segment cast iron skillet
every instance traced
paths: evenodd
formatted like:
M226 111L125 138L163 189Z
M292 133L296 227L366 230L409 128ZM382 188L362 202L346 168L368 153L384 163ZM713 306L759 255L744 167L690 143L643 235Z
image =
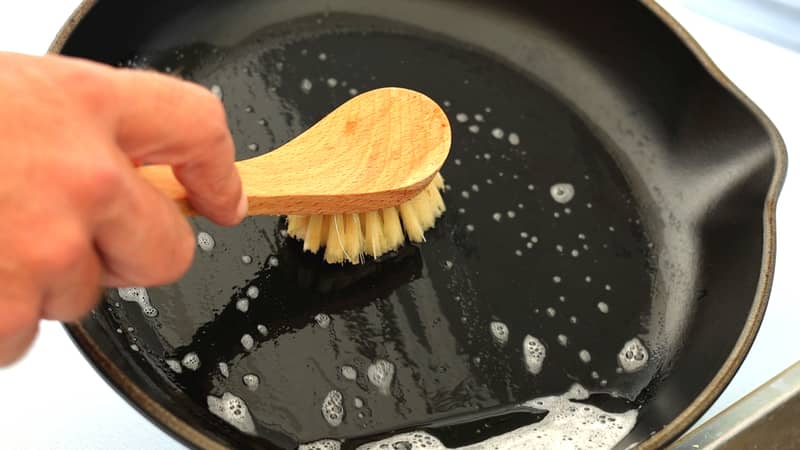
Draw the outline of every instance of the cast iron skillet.
M288 448L321 438L347 439L345 448L398 430L427 429L454 447L540 420L543 415L513 408L523 400L562 393L577 382L594 394L589 401L611 412L639 408L637 425L618 447L667 445L701 415L729 381L748 350L762 318L772 278L775 247L774 207L786 164L785 150L773 125L713 65L686 33L654 2L544 2L425 0L295 0L245 1L177 0L169 2L86 2L67 23L51 50L113 64L156 69L221 89L240 158L257 154L288 140L358 91L393 84L423 91L446 107L454 128L453 150L443 172L449 187L445 195L449 209L423 246L407 246L395 254L355 267L328 267L281 233L282 219L250 218L237 228L221 229L200 218L192 225L216 238L213 251L200 251L187 277L173 285L148 289L159 316L151 317L110 290L90 317L68 328L83 351L111 383L141 411L183 442L197 447ZM208 412L206 397L231 392L245 400L256 424L256 436L243 434ZM635 336L649 349L649 363L637 373L618 373L617 352ZM397 367L389 396L381 397L366 379L367 365L381 357ZM540 339L547 351L543 371L534 377L522 363L522 339L527 333ZM323 420L319 406L329 390L340 389L347 402L344 424L333 428ZM201 367L176 373L164 362L196 352ZM567 203L556 202L549 189L556 183L571 183L576 195ZM505 323L510 331L506 346L494 342L488 328L493 320ZM253 285L260 291L245 313L235 306ZM252 393L241 381L248 372L260 376L260 386ZM346 363L359 371L356 382L344 379L339 369ZM240 343L244 333L255 338L249 352ZM358 412L350 402L357 395L368 405ZM327 328L314 318L322 312L332 320ZM229 378L220 375L218 362L229 364Z

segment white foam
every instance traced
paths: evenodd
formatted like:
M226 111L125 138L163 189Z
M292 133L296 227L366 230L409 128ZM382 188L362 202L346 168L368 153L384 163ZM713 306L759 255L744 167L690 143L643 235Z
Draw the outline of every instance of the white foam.
M134 352L138 352L140 349L138 345L136 344L131 344L130 347Z
M324 53L319 53L318 58L320 61L324 61L327 60L327 54L323 52Z
M249 301L247 298L243 298L236 301L236 309L244 313L246 313L249 309Z
M568 344L568 338L566 335L560 334L558 335L557 336L557 340L559 343L561 345L566 347Z
M558 183L551 186L550 190L551 198L558 203L563 204L567 204L573 199L575 194L575 190L573 185L569 183Z
M333 88L337 86L338 82L335 78L328 78L326 82L327 82L328 87Z
M211 93L221 100L223 99L223 91L221 87L222 86L216 85L218 84L213 84L210 88Z
M343 396L338 390L331 390L326 396L323 401L321 409L323 417L330 426L337 427L343 422L345 412L343 402Z
M489 328L490 332L494 340L499 344L504 345L508 342L509 336L509 330L506 324L498 321L491 321Z
M358 94L358 90L354 88L350 88L348 92L350 96L356 96Z
M475 114L473 115L475 116L473 116L476 122L484 122L484 120L485 120L483 115L479 113Z
M257 390L260 383L260 378L255 374L247 374L242 377L242 381L249 390L253 391Z
M270 256L268 259L268 265L271 267L278 267L280 262L279 263L279 259L275 256Z
M522 256L523 254L522 250L518 249L516 249L514 253L515 253L516 256Z
M529 184L527 187L529 191L531 191L535 190L535 186L533 184Z
M560 276L553 276L553 282L557 284L561 283L562 279Z
M502 218L502 214L498 212L496 212L492 214L493 221L500 222Z
M306 94L310 93L313 87L313 84L309 79L305 78L301 80L300 87L301 91Z
M602 302L598 302L597 307L599 311L605 314L607 314L609 311L609 307L607 303L600 301Z
M377 387L380 393L384 395L389 395L391 385L395 371L395 367L391 362L381 359L379 359L368 367L367 376L370 382Z
M462 198L467 199L471 198L470 197L470 193L468 191L464 190L460 192L462 193L461 194Z
M480 131L480 127L476 124L473 124L469 126L468 129L471 133L476 134Z
M328 439L324 439L316 442L305 444L300 445L297 450L341 450L341 444L339 441Z
M357 397L355 397L353 401L355 408L358 409L362 408L364 406L364 402L361 398Z
M624 344L618 355L618 364L624 371L629 373L638 371L645 367L649 360L649 354L647 349L641 341L637 338L633 338Z
M174 359L166 359L165 362L170 369L171 370L176 373L182 373L182 368L181 363Z
M254 299L258 298L259 294L259 289L255 286L251 286L246 290L246 294L249 298Z
M546 314L551 318L556 316L556 312L555 308L551 307L548 307L546 310Z
M638 414L636 409L621 413L610 413L591 405L575 402L589 398L588 392L576 383L565 395L542 397L523 403L522 406L539 411L548 411L547 415L540 421L471 445L454 448L447 447L438 439L432 435L421 431L406 433L390 437L383 440L362 445L356 450L393 450L397 449L424 450L546 450L554 449L567 450L583 449L588 450L597 450L612 449L634 428Z
M578 355L580 360L583 362L588 364L591 360L591 355L589 351L584 349L580 350Z
M207 404L210 412L234 427L247 434L255 435L255 425L249 411L247 406L243 400L235 395L228 392L224 392L221 398L211 395L207 396Z
M243 347L248 351L252 349L254 345L254 341L251 335L249 334L245 334L241 337L240 341Z
M242 263L245 264L251 264L252 262L252 257L249 255L243 255L241 258Z
M254 143L247 144L248 150L253 151L257 151L259 148L258 144Z
M219 364L218 362L218 367L221 374L226 378L228 378L229 374L229 368L226 362L220 362Z
M458 113L457 112L456 117L457 122L462 123L463 123L467 122L469 118L467 114L463 113Z
M347 365L345 365L341 367L341 373L344 378L348 380L356 380L357 376L357 371L354 367Z
M197 241L198 245L203 251L208 252L213 251L215 244L215 240L208 232L202 231L197 234Z
M268 329L265 325L261 324L258 324L257 326L257 330L261 335L266 336L268 333Z
M511 132L508 136L508 140L509 142L512 146L516 146L520 144L520 139L518 134L517 133Z
M466 231L471 232L473 232L475 230L475 226L471 224L467 224L465 228L466 228Z
M491 134L494 138L499 139L503 139L503 138L505 135L504 131L502 129L498 128L494 128L491 132Z
M506 214L508 218L512 219L516 217L516 212L511 210L508 210Z
M321 328L326 328L330 325L331 319L329 315L322 313L318 313L320 314L315 315L314 319Z
M158 310L154 307L152 305L150 301L149 295L146 289L142 287L129 287L125 288L118 288L117 291L121 299L125 301L137 303L140 307L144 315L148 317L156 317L158 314Z
M572 249L570 253L571 255L572 256L577 258L580 254L578 250L576 249Z
M527 334L523 340L523 353L525 365L531 374L536 375L541 372L546 355L546 350L543 344L536 338Z
M190 352L185 354L180 363L186 368L192 371L196 371L200 367L201 363L199 356L194 352Z

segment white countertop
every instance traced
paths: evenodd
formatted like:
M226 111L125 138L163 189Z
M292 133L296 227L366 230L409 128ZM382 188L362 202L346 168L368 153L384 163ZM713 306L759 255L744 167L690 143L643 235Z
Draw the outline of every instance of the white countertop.
M34 347L23 360L11 368L0 370L0 447L18 450L33 449L179 449L183 447L142 417L107 385L78 351L59 324L43 323ZM800 55L719 24L689 11L677 0L660 0L662 4L690 31L725 73L766 112L781 132L789 150L790 158L800 151L800 129L797 109L800 104ZM779 204L777 269L770 302L763 325L751 352L731 384L703 419L710 417L796 361L800 359L800 328L797 324L800 313L800 302L794 285L800 252L800 198L800 170L790 163L790 171ZM45 51L55 33L79 1L75 0L26 0L0 3L0 50L39 54Z

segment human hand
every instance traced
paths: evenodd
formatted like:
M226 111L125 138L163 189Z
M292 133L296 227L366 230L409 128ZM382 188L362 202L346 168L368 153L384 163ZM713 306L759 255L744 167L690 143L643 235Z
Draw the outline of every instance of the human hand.
M138 175L133 164L171 164L177 178L185 186L193 209L221 225L235 225L245 216L247 207L234 163L234 149L221 102L203 87L158 74L113 68L82 60L55 56L35 57L0 52L0 264L0 281L4 288L0 304L0 366L10 364L24 353L37 333L39 319L74 321L88 312L98 300L100 286L146 286L172 282L188 270L196 243L191 227L174 205Z

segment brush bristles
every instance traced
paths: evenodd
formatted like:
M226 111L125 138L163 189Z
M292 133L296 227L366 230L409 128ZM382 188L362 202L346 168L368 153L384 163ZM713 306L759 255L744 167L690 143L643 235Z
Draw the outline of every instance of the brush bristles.
M304 241L304 250L316 254L321 248L325 247L324 260L329 263L340 263L349 262L355 264L363 262L365 256L376 258L401 246L407 237L411 242L425 242L424 232L433 227L437 218L443 214L445 207L440 191L444 189L444 180L438 172L431 183L415 197L397 207L357 214L346 214L305 216L293 215L288 216L288 234L294 238Z

